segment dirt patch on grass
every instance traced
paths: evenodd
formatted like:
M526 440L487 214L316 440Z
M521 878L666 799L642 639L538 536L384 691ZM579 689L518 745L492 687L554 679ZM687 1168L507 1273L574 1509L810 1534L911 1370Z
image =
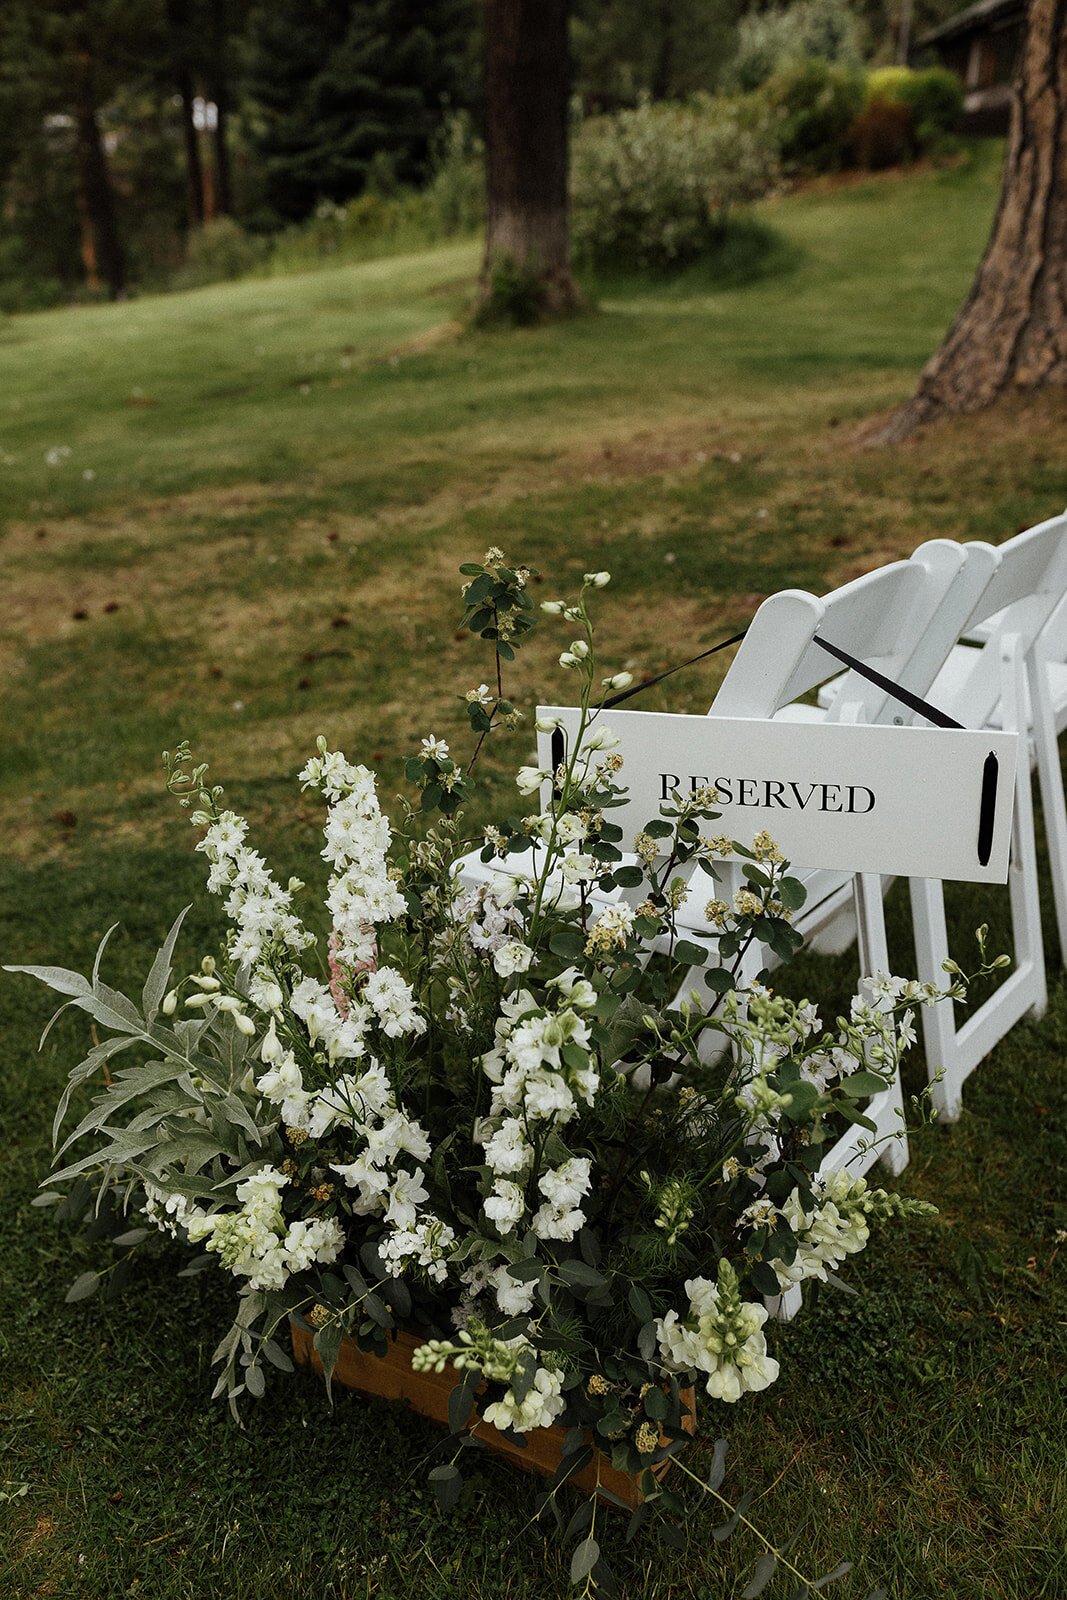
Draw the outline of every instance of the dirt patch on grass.
M564 454L559 463L560 479L596 482L648 477L656 474L698 471L712 461L740 464L746 452L739 439L705 423L680 422L658 431L644 429L625 437L606 438L600 445L584 445ZM751 453L751 442L746 440L747 450Z
M1004 395L992 406L925 424L899 445L882 446L877 437L896 408L879 412L838 436L839 445L859 451L876 450L898 453L909 472L923 470L923 455L935 459L943 471L947 456L958 459L965 472L960 488L961 498L968 493L969 480L980 474L989 452L1021 447L1024 459L1043 466L1052 460L1063 461L1067 434L1067 388L1051 387L1036 391L1015 391Z

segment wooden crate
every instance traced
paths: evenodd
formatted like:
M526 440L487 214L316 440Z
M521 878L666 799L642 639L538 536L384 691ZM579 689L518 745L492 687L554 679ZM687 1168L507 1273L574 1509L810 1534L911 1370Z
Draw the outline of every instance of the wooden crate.
M461 1381L461 1374L451 1367L439 1374L412 1370L411 1354L425 1340L401 1329L390 1340L387 1354L383 1359L361 1351L350 1339L343 1339L332 1380L367 1395L406 1401L417 1413L443 1423L448 1421L448 1397L453 1387ZM515 1445L492 1426L480 1421L472 1432L491 1451L506 1458L528 1472L551 1477L559 1467L566 1430L558 1426L536 1429L526 1434L526 1449ZM587 1494L596 1492L598 1484L634 1509L643 1499L636 1477L615 1470L607 1456L597 1450L593 1461L567 1481ZM313 1333L294 1324L291 1328L294 1359L322 1373L322 1364L313 1345ZM695 1403L692 1389L681 1392L686 1411L682 1424L689 1433L695 1432ZM654 1470L659 1478L670 1464L662 1461Z

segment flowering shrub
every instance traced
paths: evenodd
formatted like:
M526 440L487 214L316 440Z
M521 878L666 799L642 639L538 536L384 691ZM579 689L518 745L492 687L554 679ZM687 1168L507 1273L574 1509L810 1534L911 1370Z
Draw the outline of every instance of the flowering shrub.
M779 172L774 120L760 104L704 97L687 105L641 103L638 107L583 123L575 137L571 171L572 233L576 251L593 259L661 269L696 258L722 235L731 208L768 191Z
M620 1470L638 1473L678 1451L686 1386L727 1405L776 1381L764 1297L832 1272L867 1244L870 1226L932 1211L821 1164L842 1123L865 1124L862 1101L888 1084L913 1033L913 1008L940 991L882 976L829 1028L811 1003L795 1003L738 977L753 940L786 958L799 941L789 922L804 893L766 833L744 846L714 834L715 793L673 794L625 858L611 816L623 797L615 740L595 702L602 690L626 687L629 674L598 681L588 600L609 575L589 573L575 600L546 602L576 633L559 662L576 677L581 723L555 770L519 769L517 813L486 829L476 855L461 822L479 748L522 715L503 695L502 668L535 626L526 573L494 550L465 568L465 627L493 644L497 679L461 697L475 749L464 768L443 739L428 736L406 766L413 793L391 821L381 809L373 773L320 741L299 779L324 802L325 942L304 919L299 881L280 882L185 747L166 757L169 789L191 810L212 891L232 923L224 949L171 985L179 916L135 1003L94 976L28 967L107 1033L72 1072L56 1128L76 1087L93 1086L93 1102L61 1147L66 1163L53 1182L81 1184L83 1205L99 1206L108 1193L233 1276L238 1314L215 1355L223 1367L216 1395L262 1395L266 1367L290 1365L276 1338L290 1318L309 1326L328 1375L345 1336L381 1355L398 1320L425 1333L415 1365L460 1373L457 1432L478 1417L513 1437L555 1422L567 1426L566 1471L590 1459L589 1435ZM608 1583L588 1533L573 1568L587 1586ZM743 862L745 885L727 900L713 893L725 857ZM658 1508L677 1515L681 1502L648 1475L643 1484ZM436 1474L454 1499L455 1466ZM71 1291L77 1299L96 1285L89 1273Z

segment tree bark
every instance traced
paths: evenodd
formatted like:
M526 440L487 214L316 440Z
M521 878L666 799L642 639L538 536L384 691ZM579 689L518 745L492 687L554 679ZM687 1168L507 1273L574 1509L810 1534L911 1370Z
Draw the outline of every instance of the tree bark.
M1067 384L1067 0L1031 0L1025 38L1016 75L1008 148L999 202L989 244L969 295L945 341L924 370L914 396L872 437L875 443L895 443L928 421L986 407L1007 391Z
M204 222L203 177L199 139L193 118L194 82L189 59L190 29L187 0L167 0L166 11L173 63L173 79L180 101L180 111L185 159L187 212L190 226L195 228Z
M111 299L121 299L125 293L125 260L119 235L114 195L103 141L98 121L93 62L87 51L81 50L77 55L74 110L79 187L79 201L83 223L83 249L88 281L92 286L97 268L107 284Z
M557 313L573 310L579 300L570 271L568 223L568 126L570 71L568 39L569 0L484 0L488 228L481 284L482 301L490 299L497 270L507 261L524 276L534 275L544 312Z
M216 106L216 125L213 131L213 143L215 174L215 209L218 214L231 215L233 211L232 173L228 140L228 119L230 102L229 83L228 36L224 0L211 0L210 14L211 52L211 67L208 93Z

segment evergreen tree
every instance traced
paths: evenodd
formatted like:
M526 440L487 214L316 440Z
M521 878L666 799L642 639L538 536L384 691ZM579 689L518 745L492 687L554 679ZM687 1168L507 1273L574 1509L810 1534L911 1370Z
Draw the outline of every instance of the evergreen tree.
M263 164L266 199L277 215L293 221L305 217L322 197L341 202L362 192L372 173L379 182L385 174L402 183L418 183L426 176L433 137L449 106L469 105L474 99L476 0L261 0L250 15L247 87L258 113L252 123L252 139Z

